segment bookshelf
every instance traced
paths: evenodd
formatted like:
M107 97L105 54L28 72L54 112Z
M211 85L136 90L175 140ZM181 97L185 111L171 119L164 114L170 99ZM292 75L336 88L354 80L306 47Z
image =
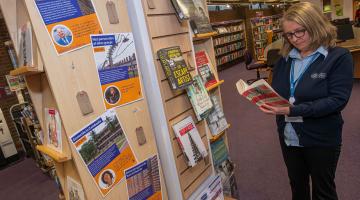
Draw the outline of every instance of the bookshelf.
M230 63L234 64L240 61L244 54L245 50L247 47L246 42L246 38L245 25L244 21L240 19L241 20L228 20L228 21L212 23L212 28L218 32L217 36L213 36L213 44L215 52L216 64L220 71L225 65Z
M255 17L250 19L252 38L253 36L253 45L256 59L260 59L264 57L264 50L268 43L268 34L269 32L273 32L273 40L279 39L282 37L282 33L280 29L280 21L279 21L282 15L281 14L277 14L275 15L263 16L259 17Z

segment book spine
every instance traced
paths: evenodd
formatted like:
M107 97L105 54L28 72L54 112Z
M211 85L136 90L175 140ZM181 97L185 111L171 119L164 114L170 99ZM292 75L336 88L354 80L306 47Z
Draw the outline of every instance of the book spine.
M18 67L17 58L15 51L11 45L10 43L6 43L5 45L6 45L8 53L12 63L13 67L16 68Z

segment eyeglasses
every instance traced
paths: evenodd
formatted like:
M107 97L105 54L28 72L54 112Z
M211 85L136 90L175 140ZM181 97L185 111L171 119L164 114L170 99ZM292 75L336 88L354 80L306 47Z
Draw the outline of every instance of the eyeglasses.
M300 38L304 36L306 31L306 29L299 29L301 30L297 30L293 32L284 33L283 36L284 37L285 37L290 40L291 39L292 39L294 35L296 38Z

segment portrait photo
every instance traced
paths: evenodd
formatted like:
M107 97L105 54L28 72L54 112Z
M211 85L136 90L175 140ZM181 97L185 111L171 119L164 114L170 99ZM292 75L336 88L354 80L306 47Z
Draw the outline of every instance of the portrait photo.
M104 189L108 189L108 188L112 187L113 183L115 182L116 176L113 170L109 169L106 169L106 170L102 172L102 173L99 177L98 183L100 187L100 188Z
M54 26L51 33L52 33L52 37L54 42L58 45L64 47L69 46L73 41L73 35L71 31L67 26L63 25L58 25Z
M104 97L106 100L106 102L112 105L116 104L120 100L121 94L119 90L116 86L108 86L110 87L106 88L104 95Z

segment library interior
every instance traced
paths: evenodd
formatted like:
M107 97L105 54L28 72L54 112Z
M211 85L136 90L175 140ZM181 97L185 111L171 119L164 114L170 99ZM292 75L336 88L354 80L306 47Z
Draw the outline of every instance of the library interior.
M126 200L250 200L327 199L360 200L360 144L360 70L360 0L0 0L0 200Z

